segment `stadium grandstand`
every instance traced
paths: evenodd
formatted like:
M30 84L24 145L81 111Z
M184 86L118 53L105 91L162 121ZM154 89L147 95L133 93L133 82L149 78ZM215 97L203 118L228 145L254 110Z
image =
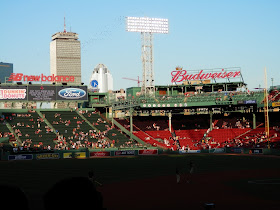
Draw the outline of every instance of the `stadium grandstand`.
M219 148L279 148L280 136L279 126L280 86L273 86L267 91L263 89L248 90L244 81L219 83L215 82L191 82L187 83L155 86L155 94L151 96L141 95L141 87L126 88L126 97L117 98L112 92L102 93L88 91L86 86L76 86L72 91L81 91L83 97L78 99L72 98L63 98L57 95L65 89L73 88L72 86L44 85L35 85L1 84L1 92L7 92L12 91L10 95L1 94L0 145L2 149L1 158L6 150L11 154L29 152L82 151L86 151L88 157L91 152L146 149L158 149L164 152L195 152L208 151ZM41 108L44 102L65 103L67 108ZM49 95L51 89L55 94ZM69 106L70 103L76 105L73 107ZM34 106L28 106L29 102Z

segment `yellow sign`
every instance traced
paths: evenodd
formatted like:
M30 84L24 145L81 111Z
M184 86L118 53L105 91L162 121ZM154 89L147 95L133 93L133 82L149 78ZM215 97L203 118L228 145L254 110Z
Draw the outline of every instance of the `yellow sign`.
M75 158L82 159L82 158L86 158L86 153L84 152L75 152L77 153L73 153L75 154Z
M63 158L72 158L72 153L63 153Z
M272 107L279 106L280 106L280 102L273 102L272 105Z

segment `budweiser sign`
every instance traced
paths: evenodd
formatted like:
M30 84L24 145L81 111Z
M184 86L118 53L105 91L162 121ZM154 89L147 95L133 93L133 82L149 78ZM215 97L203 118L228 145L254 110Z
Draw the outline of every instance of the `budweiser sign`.
M70 76L66 75L67 76L61 76L63 75L55 76L53 73L51 76L47 76L43 74L39 75L25 75L21 73L12 73L9 78L8 81L25 81L29 82L30 81L47 82L74 82L75 78L74 76Z
M177 82L181 82L191 80L199 80L216 79L231 78L235 78L241 76L241 72L239 71L226 71L223 69L219 72L204 72L204 70L199 70L201 71L195 74L186 72L188 71L186 70L179 69L171 72L172 79L171 81L172 83Z

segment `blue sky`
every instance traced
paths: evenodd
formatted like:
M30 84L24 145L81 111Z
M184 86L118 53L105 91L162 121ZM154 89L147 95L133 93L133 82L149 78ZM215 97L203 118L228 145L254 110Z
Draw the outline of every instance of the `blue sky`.
M138 85L136 82L122 79L122 77L136 78L138 76L142 77L141 50L141 37L139 33L125 32L125 16L165 18L169 19L169 34L154 34L154 68L156 85L166 85L171 83L171 77L170 72L174 70L176 66L181 66L185 69L203 69L237 67L241 67L243 77L250 90L264 85L264 68L267 68L268 85L271 85L271 78L275 79L273 85L280 85L279 73L280 61L279 57L280 45L280 1L266 0L262 1L254 0L223 0L192 0L154 1L150 0L132 1L118 0L92 1L58 1L50 0L46 1L40 0L33 1L7 0L0 0L0 61L14 63L14 72L29 74L50 74L49 55L49 46L52 34L63 30L64 15L66 19L67 30L78 33L81 44L82 80L85 84L89 84L89 78L95 66L100 63L105 64L112 73L114 80L114 90Z

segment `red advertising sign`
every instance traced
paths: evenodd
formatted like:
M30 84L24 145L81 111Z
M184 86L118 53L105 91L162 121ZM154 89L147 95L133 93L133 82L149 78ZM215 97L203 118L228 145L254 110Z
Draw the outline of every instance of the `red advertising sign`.
M212 72L214 71L208 72L210 71L204 72L204 70L201 70L195 74L193 73L188 73L188 71L187 70L177 69L179 70L172 71L171 73L172 79L171 81L172 83L176 82L180 82L192 80L200 80L215 79L234 78L242 76L240 71L228 71L228 70L226 71L223 69L222 68L220 72Z
M25 81L29 82L30 81L47 82L73 82L75 81L75 77L74 76L70 76L66 75L67 76L61 76L63 75L55 76L53 73L51 76L47 76L43 74L39 75L25 75L21 73L12 73L9 78L8 81Z
M157 155L158 154L158 150L156 149L142 149L144 150L139 150L139 153L137 154L142 155Z
M101 157L110 156L110 152L106 151L100 151L96 152L92 152L91 151L90 156Z

